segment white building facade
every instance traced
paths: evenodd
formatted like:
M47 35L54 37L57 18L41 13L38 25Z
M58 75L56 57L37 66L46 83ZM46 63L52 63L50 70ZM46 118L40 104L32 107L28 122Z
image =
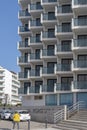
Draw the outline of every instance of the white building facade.
M21 55L18 59L18 64L20 67L20 71L18 75L21 86L20 93L23 95L22 102L24 106L34 106L38 105L42 106L49 105L71 105L79 101L85 101L87 106L87 1L85 0L18 0L19 6L20 4L21 9L18 14L18 17L21 22L21 26L18 27L18 33L22 39L18 43L18 49Z
M14 105L18 104L20 102L18 94L18 90L20 87L20 81L19 83L17 74L11 71L9 71L6 69L0 66L0 101L2 104L6 104L7 106L7 104Z

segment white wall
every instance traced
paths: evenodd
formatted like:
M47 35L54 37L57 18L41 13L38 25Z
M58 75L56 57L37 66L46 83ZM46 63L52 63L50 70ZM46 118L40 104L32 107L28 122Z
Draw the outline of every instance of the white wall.
M45 96L43 94L43 99L41 100L34 100L34 96L33 95L29 96L27 94L27 96L22 98L22 106L45 106Z

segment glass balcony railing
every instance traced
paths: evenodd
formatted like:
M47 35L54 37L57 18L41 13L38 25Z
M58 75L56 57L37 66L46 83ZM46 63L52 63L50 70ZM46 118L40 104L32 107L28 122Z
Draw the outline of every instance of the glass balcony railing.
M43 14L43 20L56 20L55 13L53 15L45 14Z
M87 89L87 81L74 81L73 84L74 89Z
M31 53L30 55L30 59L33 60L39 60L40 58L40 53L36 54L35 53Z
M62 45L61 44L57 45L57 52L70 52L71 50L71 44L67 45L69 44L65 45Z
M41 42L40 37L30 37L30 43L40 43Z
M19 58L19 63L29 63L29 58L27 57L22 56L20 57Z
M57 33L61 32L65 33L70 32L72 32L71 27L72 26L66 26L64 27L60 25L58 25L57 28Z
M28 42L29 41L20 41L19 43L19 47L29 47Z
M43 9L41 5L39 4L30 4L30 10L42 10Z
M19 57L19 63L24 63L28 62L28 58L25 58L24 56L20 56L22 57Z
M57 13L72 13L72 11L71 6L69 6L65 8L64 8L61 6L57 6Z
M74 39L73 41L74 47L87 47L87 39Z
M48 50L44 49L43 51L42 49L42 56L54 56L55 54L54 53L54 49Z
M30 26L42 26L42 24L41 24L39 20L39 22L35 20L31 20L33 21L30 21Z
M74 5L83 5L87 4L87 0L74 0Z
M42 32L42 37L45 38L55 38L55 33L53 32L48 32L44 31L46 32Z
M19 80L21 78L29 78L29 72L25 73L26 72L19 72L18 75Z
M55 2L57 2L57 0L42 0L43 3Z
M68 64L57 64L57 71L71 71L71 63L70 65Z
M54 92L54 85L43 85L42 88L42 92Z
M29 31L28 27L22 26L19 27L19 32L28 32Z
M31 69L30 72L30 76L40 76L40 69L36 70L35 69Z
M45 68L45 66L42 70L42 73L45 74L54 74L54 68Z
M20 17L23 16L30 16L29 12L24 10L20 10L22 11L19 11L19 15Z
M76 18L72 19L74 20L74 26L87 26L87 18L81 19Z
M56 91L70 91L71 89L71 83L57 83L56 86Z
M20 88L18 90L18 94L24 94L24 87Z
M73 61L74 67L75 68L87 68L87 61L85 60L75 60Z

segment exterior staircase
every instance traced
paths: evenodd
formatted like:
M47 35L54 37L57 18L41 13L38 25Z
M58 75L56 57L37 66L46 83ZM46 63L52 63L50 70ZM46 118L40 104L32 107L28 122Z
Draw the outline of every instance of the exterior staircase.
M87 130L87 110L85 109L81 110L80 110L72 116L67 120L66 121L62 121L53 126L55 128L58 130Z

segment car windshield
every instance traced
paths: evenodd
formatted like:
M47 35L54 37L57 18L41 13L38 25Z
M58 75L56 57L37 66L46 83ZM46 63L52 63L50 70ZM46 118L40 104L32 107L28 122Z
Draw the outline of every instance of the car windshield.
M9 111L5 111L5 113L12 113Z
M18 113L23 114L28 114L28 111L21 111Z

